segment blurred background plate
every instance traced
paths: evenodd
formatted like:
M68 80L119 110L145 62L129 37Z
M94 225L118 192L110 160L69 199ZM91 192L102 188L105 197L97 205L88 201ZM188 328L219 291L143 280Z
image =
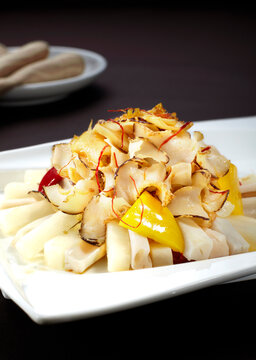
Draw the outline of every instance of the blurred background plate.
M0 105L14 106L40 104L58 100L77 90L90 84L107 68L107 60L101 55L92 51L69 47L51 46L50 49L50 57L63 53L76 53L82 56L86 64L84 72L78 76L61 80L30 84L18 86L7 93L0 97ZM16 47L10 47L9 50L13 51Z

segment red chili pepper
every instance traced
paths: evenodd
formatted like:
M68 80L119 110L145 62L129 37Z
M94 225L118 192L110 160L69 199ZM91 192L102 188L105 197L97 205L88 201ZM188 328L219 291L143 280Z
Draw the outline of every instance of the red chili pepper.
M44 193L43 187L45 186L49 186L57 184L63 179L59 174L57 170L56 170L53 166L43 177L39 185L38 190L40 192Z

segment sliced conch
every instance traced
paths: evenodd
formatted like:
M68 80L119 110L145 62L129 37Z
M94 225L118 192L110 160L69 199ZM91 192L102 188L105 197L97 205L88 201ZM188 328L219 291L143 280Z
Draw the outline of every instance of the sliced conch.
M102 149L106 146L105 138L99 134L90 130L85 131L81 136L74 136L70 144L72 153L77 153L82 161L91 169L96 169ZM102 166L106 166L110 160L110 147L105 149L103 156L102 155L101 159Z
M80 233L81 238L91 244L99 246L105 241L106 235L106 226L107 222L111 221L116 219L116 213L120 217L128 210L129 204L122 198L117 197L113 200L109 197L102 194L98 196L94 196L86 208L84 212L81 226ZM114 209L115 212L113 212L113 207Z
M79 180L76 185L67 190L63 189L59 184L44 187L44 191L49 201L60 210L66 213L71 214L77 214L82 213L94 195L98 194L98 189L96 181L92 180Z
M150 191L155 191L157 196L162 202L163 206L167 206L171 200L173 196L169 184L164 182L166 175L166 170L163 164L161 163L152 164L151 166L143 159L132 158L130 159L119 167L115 175L115 189L117 197L123 197L129 204L133 204L141 192L142 193L146 188Z
M55 167L61 177L69 179L74 183L76 183L80 180L85 179L91 179L96 173L88 167L82 160L77 153L72 153L70 143L60 143L62 144L57 144L53 147L52 152L52 163L53 167Z
M229 160L227 160L225 156L221 155L217 149L213 146L209 146L207 150L205 151L202 150L197 152L196 159L196 161L202 169L205 169L209 171L214 177L218 178L223 176L228 172L230 164Z
M189 186L192 185L192 168L191 163L180 162L180 163L173 165L171 168L170 174L166 180L166 182L169 182L172 189L176 190L181 187L185 186Z
M120 123L111 120L111 121L100 120L94 127L93 131L98 134L99 134L110 141L113 145L127 152L129 144L128 137L124 132Z
M181 188L174 193L174 197L168 206L169 209L175 217L197 217L201 218L205 220L209 220L209 215L204 209L202 204L201 195L201 188L194 186L187 186Z
M191 163L194 159L198 150L198 145L195 139L187 132L183 131L176 136L175 132L170 130L158 131L154 131L150 129L146 126L142 124L136 123L135 126L135 136L145 138L162 151L169 157L168 165L170 166L176 164L180 162L186 162ZM167 140L171 137L172 137L168 142Z
M166 153L160 150L148 140L143 138L137 138L135 139L130 141L129 146L129 154L130 158L137 157L135 158L147 159L151 159L156 161L157 162L166 164L169 160L169 158Z

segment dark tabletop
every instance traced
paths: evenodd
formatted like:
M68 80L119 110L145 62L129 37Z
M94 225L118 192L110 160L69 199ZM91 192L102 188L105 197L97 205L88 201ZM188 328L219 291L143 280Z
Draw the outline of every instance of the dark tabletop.
M108 62L108 68L93 84L55 103L26 107L0 107L1 118L0 133L0 151L67 138L85 131L91 119L108 118L108 109L131 107L151 108L160 101L171 112L176 112L181 120L194 121L256 115L256 16L252 8L245 3L230 7L221 5L212 8L200 6L189 7L167 6L157 1L149 6L134 2L119 7L109 6L100 1L97 8L90 4L86 7L79 3L63 2L63 6L50 1L43 6L35 6L34 2L24 4L24 8L9 9L7 3L0 13L0 42L10 46L21 45L32 40L45 39L52 45L70 46L93 50L105 56ZM146 359L150 354L158 359L166 358L243 359L255 359L256 281L251 281L216 286L167 300L116 313L69 323L39 326L34 323L11 301L0 297L0 360L29 358L70 359L102 357Z

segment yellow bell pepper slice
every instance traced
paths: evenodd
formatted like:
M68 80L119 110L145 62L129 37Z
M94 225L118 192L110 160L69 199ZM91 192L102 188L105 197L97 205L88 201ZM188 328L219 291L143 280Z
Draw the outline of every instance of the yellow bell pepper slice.
M243 215L243 207L241 194L239 188L239 182L237 173L237 169L235 165L231 163L230 166L228 173L224 176L218 179L218 183L221 190L229 190L229 194L227 200L231 202L234 206L234 211L233 209L232 215Z
M119 223L119 225L124 227L137 233L169 247L173 250L182 253L184 252L184 240L178 224L170 211L167 207L163 207L160 201L155 198L148 192L144 191L122 218Z

